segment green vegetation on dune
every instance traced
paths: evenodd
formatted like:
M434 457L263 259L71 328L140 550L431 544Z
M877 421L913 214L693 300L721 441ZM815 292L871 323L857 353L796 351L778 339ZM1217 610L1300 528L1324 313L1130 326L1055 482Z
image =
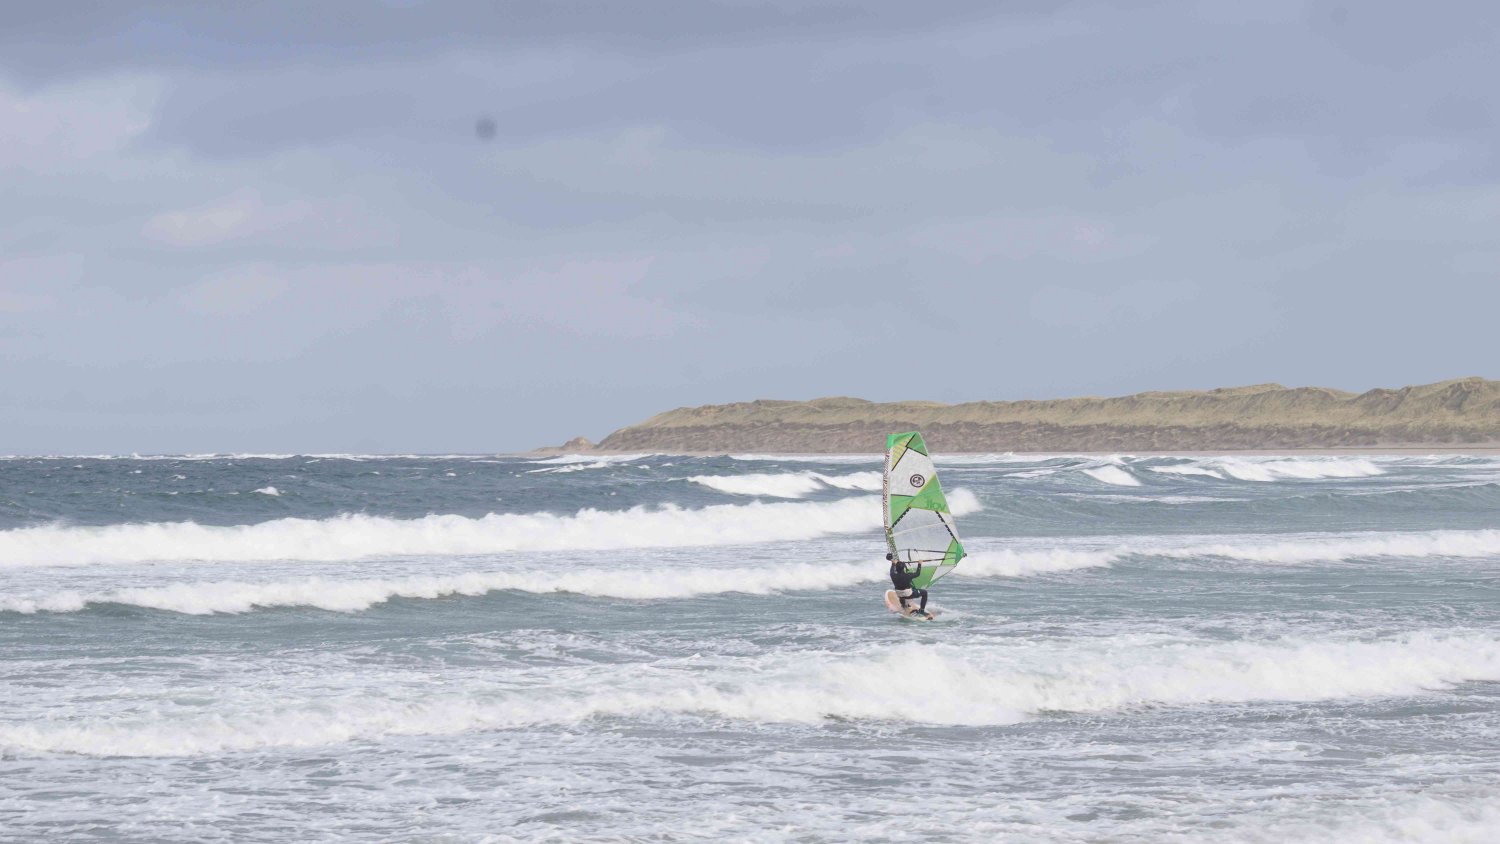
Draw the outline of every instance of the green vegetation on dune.
M1183 450L1485 445L1500 444L1500 382L1473 377L1397 389L1377 389L1359 394L1324 388L1291 388L1270 384L1202 391L1150 392L1120 397L950 404L922 401L879 403L844 397L799 401L767 400L676 409L612 433L598 445L603 450L724 452L762 450L789 452L870 452L892 430L921 430L944 451Z

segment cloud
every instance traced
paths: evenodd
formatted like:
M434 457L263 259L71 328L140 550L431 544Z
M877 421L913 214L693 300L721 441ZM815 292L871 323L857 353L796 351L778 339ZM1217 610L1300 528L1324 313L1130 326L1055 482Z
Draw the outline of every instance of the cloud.
M389 242L399 230L382 211L352 197L315 195L297 198L294 194L278 201L268 201L259 189L247 187L200 205L158 213L145 220L140 232L145 239L167 246L185 249L204 249L221 246L252 245L264 248L288 248L328 250L349 250ZM285 172L291 163L282 159L274 167Z
M0 293L7 402L27 412L14 449L214 448L299 449L345 437L413 449L520 446L606 432L666 407L740 398L859 394L872 398L994 399L1275 380L1357 388L1468 373L1487 356L1500 287L1483 283L1500 256L1500 160L1493 151L1500 92L1487 83L1498 34L1477 2L1414 19L1352 4L1341 21L1315 5L1281 1L1242 8L1070 4L683 2L652 16L611 4L509 3L503 16L487 5L60 4L38 15L0 9ZM149 402L99 423L47 416L46 407L79 408L128 382L145 396L193 385L196 416L151 415ZM881 352L895 330L930 339L944 363ZM202 413L203 407L263 408L261 415ZM493 139L475 138L479 118L494 120ZM59 383L83 397L62 403Z
M520 324L533 329L544 326L560 334L582 334L594 337L667 337L687 318L661 303L636 295L635 291L651 272L655 258L646 254L569 260L550 266L536 266L510 271L474 272L444 295L460 340L491 331L503 331Z
M182 305L189 311L204 315L219 316L241 315L261 308L281 297L287 291L288 281L261 268L250 268L227 276L206 281L183 291L180 298Z
M213 244L277 226L296 224L305 220L310 215L306 203L295 203L279 208L269 209L263 203L258 192L252 189L245 189L204 207L157 214L146 221L142 231L146 237L172 245L191 246Z
M25 170L34 173L57 174L99 166L96 159L116 157L136 143L151 128L153 115L165 88L158 77L131 75L118 77L98 77L26 91L9 84L0 76L0 172Z
M1013 261L1042 256L1061 261L1080 262L1100 262L1138 254L1150 247L1156 237L1119 232L1115 223L1107 219L1070 216L996 216L976 219L942 221L920 227L909 239L913 245L955 256L975 265L998 259Z
M312 7L278 9L251 4L231 4L207 9L165 0L120 4L57 0L42 14L20 6L0 8L0 51L13 71L33 80L95 74L148 64L176 70L231 66L254 73L268 66L314 62L370 65L383 58L422 59L451 52L508 53L527 46L555 50L585 47L606 53L669 55L685 51L808 39L825 40L856 34L869 37L957 25L995 14L992 4L971 0L917 6L897 0L811 4L773 0L752 3L733 0L663 0L649 16L616 4L561 4L547 0L512 0L501 15L488 3L368 3L357 0L335 0ZM1013 4L1006 12L1013 19L1047 14L1051 4Z
M81 274L82 259L79 255L63 253L39 256L0 257L0 312L16 314L44 310L56 306L60 299L65 299Z

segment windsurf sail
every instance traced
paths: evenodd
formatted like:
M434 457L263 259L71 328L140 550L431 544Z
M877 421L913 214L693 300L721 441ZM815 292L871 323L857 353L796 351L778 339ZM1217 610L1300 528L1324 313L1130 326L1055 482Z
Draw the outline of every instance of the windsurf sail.
M887 441L883 488L884 527L890 552L908 563L922 562L924 568L914 583L916 588L924 588L951 571L965 554L925 442L918 431L888 435Z

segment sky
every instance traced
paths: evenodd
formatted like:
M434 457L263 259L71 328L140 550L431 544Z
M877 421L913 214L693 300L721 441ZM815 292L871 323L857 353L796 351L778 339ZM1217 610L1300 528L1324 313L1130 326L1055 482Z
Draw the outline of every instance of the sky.
M0 7L0 453L505 452L604 434L674 407L756 399L1013 400L1280 382L1355 390L1500 374L1500 85L1500 5L1481 2L925 2L748 0L493 2L147 3L50 1Z

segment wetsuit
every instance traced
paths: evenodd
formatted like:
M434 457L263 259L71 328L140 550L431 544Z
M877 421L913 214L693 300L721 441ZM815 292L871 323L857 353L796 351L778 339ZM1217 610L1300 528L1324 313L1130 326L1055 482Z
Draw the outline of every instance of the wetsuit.
M925 613L925 607L928 598L927 589L914 589L913 584L914 580L922 573L922 563L917 563L916 571L909 571L902 561L893 561L890 568L890 576L903 609L910 597L920 597L919 612Z

